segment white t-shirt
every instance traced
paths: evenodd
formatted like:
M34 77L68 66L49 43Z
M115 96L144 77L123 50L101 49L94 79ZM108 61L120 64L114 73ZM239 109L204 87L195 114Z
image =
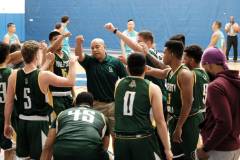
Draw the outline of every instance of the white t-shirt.
M235 22L234 24L228 23L225 25L225 30L229 29L229 32L227 34L230 36L236 36L237 34L238 33L234 31L234 27L238 28L238 24Z

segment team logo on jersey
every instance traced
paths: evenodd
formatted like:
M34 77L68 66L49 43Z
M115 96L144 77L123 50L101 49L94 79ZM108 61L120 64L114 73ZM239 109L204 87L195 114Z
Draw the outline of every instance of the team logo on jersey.
M166 87L167 85L167 90L170 92L174 92L176 89L176 84L167 83Z
M208 81L208 77L205 75L203 75L203 79L206 81Z
M68 67L69 65L69 61L56 61L55 63L56 67L63 68L64 67Z
M113 72L113 69L110 65L109 68L109 72Z
M136 87L136 83L135 80L132 80L130 84L129 83L129 87L134 88Z
M25 83L27 86L28 83L28 79L26 77L25 79Z

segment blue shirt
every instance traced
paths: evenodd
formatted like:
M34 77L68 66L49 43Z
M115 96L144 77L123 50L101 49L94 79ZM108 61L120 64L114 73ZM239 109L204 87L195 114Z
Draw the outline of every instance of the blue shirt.
M71 54L70 53L70 48L69 41L69 37L65 37L67 38L64 38L62 46L62 51L68 54L67 55ZM69 29L68 31L67 27L64 28L64 33L69 32Z
M219 38L218 39L216 44L215 47L220 49L223 50L224 46L224 35L222 31L220 30L216 31L215 34L217 34Z
M122 33L124 34L130 38L132 40L136 42L137 40L137 36L138 32L134 31L136 30L130 32L127 30L126 30ZM125 44L124 47L125 45L125 51L127 56L129 56L129 55L132 51L132 50L129 46Z
M8 33L3 37L6 38L4 37L9 37L9 45L16 43L18 43L18 36L15 34L11 35Z

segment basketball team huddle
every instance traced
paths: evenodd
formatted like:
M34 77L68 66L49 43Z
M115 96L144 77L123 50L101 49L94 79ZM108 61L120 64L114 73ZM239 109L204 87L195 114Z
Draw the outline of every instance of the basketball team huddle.
M133 40L121 32L111 23L107 23L103 27L123 41L133 51L129 55L116 58L107 53L104 40L100 38L96 38L91 41L91 55L85 54L83 50L84 37L80 35L76 36L74 56L70 56L62 48L64 38L71 37L71 32L62 33L53 30L49 35L50 47L44 43L31 40L24 42L21 50L10 54L10 46L4 43L0 42L0 136L1 140L0 147L5 151L5 158L14 159L12 139L16 139L16 156L21 159L62 160L107 160L111 159L120 160L158 160L163 159L172 160L218 159L223 151L231 151L226 159L238 159L240 152L240 102L239 98L240 90L240 83L239 72L228 69L225 56L220 49L211 47L203 51L199 45L193 45L185 46L185 36L180 34L173 36L165 43L163 53L160 57L154 46L154 35L149 31L142 31L137 33L137 42ZM77 62L86 70L88 92L82 92L76 95L74 91ZM8 66L19 59L23 59L24 67L14 70ZM112 145L112 154L108 149ZM110 136L112 140L110 145Z

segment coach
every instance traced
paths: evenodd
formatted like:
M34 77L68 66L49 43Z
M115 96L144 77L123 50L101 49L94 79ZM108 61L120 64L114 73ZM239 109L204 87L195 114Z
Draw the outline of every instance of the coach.
M83 36L76 36L76 42L75 55L79 57L78 61L85 70L87 77L87 87L88 91L92 93L94 97L94 101L93 108L103 113L108 119L110 127L110 132L113 134L112 129L114 125L114 92L115 84L118 79L126 76L127 74L124 66L118 59L107 54L105 48L104 39L96 38L91 41L91 48L92 54L91 56L83 53L83 49L82 44L84 40Z

